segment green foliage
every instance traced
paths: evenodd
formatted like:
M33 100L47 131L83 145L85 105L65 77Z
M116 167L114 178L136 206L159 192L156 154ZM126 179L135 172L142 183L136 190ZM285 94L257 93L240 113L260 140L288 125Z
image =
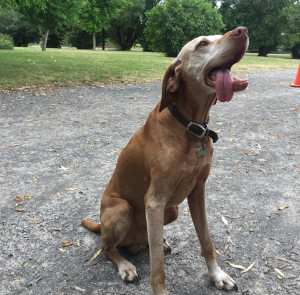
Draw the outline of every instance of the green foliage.
M77 27L74 27L68 35L68 41L70 44L78 49L91 49L93 48L92 35L85 31ZM99 38L100 40L101 35L100 34L96 34L97 41Z
M224 0L219 10L222 15L226 30L230 30L238 26L244 25L248 28L250 40L250 49L258 49L260 56L265 56L279 45L281 41L281 37L282 29L285 25L285 20L282 13L283 9L288 6L291 2L290 0L253 0L249 1L237 0Z
M147 26L144 31L146 38L150 45L151 49L163 52L168 56L176 56L184 44L196 37L202 35L210 35L219 33L223 25L221 17L211 4L206 2L203 0L167 0L157 5L151 10L146 13L148 19Z
M8 11L0 15L0 33L7 34L13 37L14 42L15 46L28 46L28 44L34 42L38 42L39 40L39 33L38 29L34 27L30 24L28 22L20 20L20 16L17 12L13 11Z
M121 9L127 4L126 0L83 0L82 3L82 7L79 12L79 26L90 34L94 34L100 32L104 29L108 28L111 20L116 17L117 17Z
M292 54L294 58L300 58L300 20L299 16L300 6L300 1L294 2L296 1L292 1L292 2L289 6L285 7L282 11L282 13L284 20L285 25L282 28L283 32L282 37L283 44L284 44L286 48L288 48L292 50Z
M145 7L145 0L136 0L130 5L125 7L120 13L117 21L112 21L109 31L109 37L117 44L118 44L121 50L130 50L138 38L142 35L144 26L141 20L144 14Z
M3 34L0 34L0 49L8 50L12 50L14 47L13 38L11 36Z

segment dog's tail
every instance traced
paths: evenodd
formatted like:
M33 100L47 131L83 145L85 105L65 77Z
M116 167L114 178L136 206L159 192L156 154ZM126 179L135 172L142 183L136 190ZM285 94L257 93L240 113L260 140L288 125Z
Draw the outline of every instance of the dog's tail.
M81 220L81 225L91 231L97 233L101 233L101 224L99 223L92 222L88 220Z

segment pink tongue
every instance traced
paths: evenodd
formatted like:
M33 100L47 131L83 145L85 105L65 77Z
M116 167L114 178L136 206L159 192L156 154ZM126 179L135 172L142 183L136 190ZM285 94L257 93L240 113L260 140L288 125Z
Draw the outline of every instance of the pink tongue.
M224 70L220 69L215 72L216 77L215 87L216 89L216 96L219 101L224 102L228 102L232 99L233 95L233 79L231 75L229 70L223 69Z

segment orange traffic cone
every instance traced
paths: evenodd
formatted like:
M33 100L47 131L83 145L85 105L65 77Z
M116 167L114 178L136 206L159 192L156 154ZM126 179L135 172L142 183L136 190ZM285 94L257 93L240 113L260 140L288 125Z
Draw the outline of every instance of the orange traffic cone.
M296 87L300 87L300 64L298 70L294 83L291 84L291 86Z

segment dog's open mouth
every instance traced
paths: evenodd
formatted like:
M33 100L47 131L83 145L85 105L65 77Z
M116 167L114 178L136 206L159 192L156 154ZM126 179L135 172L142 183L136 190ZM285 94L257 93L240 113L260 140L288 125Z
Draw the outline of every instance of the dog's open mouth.
M233 92L245 90L247 88L248 84L248 80L246 79L241 79L232 76L230 70L225 68L217 68L209 72L207 76L206 81L209 86L215 87L216 91L216 97L219 101L224 102L230 102L233 96Z

